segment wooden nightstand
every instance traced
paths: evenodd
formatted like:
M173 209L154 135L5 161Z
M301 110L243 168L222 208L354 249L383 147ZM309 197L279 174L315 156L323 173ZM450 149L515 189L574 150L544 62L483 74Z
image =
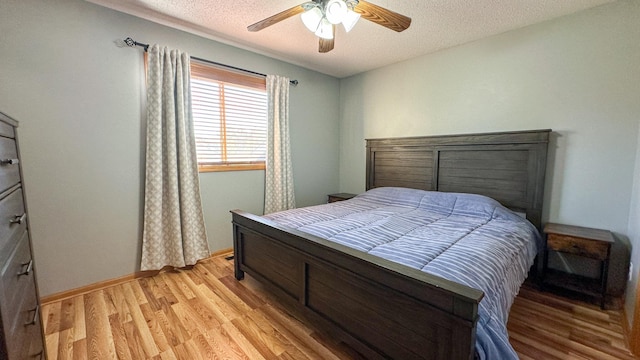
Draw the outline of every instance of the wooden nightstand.
M543 265L541 281L543 287L547 285L572 291L600 299L600 306L604 310L611 247L615 240L611 232L607 230L594 229L575 226L547 223L543 231L546 235L546 244L544 252ZM598 279L572 274L548 268L548 259L549 251L561 252L596 260L600 262L600 275Z
M328 197L328 203L329 203L346 200L350 199L356 196L356 194L346 193L338 193L334 194L329 194Z

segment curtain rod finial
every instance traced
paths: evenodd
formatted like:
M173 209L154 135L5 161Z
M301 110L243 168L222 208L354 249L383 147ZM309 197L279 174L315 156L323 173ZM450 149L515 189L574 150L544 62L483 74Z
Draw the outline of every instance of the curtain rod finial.
M134 40L130 37L125 38L127 39L121 40L117 40L116 42L118 46L120 47L127 46L132 47L139 46L143 48L146 53L150 45L146 44L140 43ZM119 43L124 44L123 46L118 45Z
M132 38L128 37L127 38L123 40L126 45L130 47L135 47L136 45L136 43Z

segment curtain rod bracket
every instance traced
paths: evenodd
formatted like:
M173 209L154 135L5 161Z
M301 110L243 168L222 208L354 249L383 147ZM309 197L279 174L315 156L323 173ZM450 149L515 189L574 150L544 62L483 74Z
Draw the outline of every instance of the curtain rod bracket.
M216 65L249 73L257 75L266 77L266 74L260 73L245 69L212 61L200 58L194 57L190 57L193 59ZM128 46L133 47L138 46L143 48L145 52L148 52L149 44L140 43L134 40L130 37L128 37L122 41ZM294 79L295 80L290 80L290 84L296 87L299 83L299 81Z

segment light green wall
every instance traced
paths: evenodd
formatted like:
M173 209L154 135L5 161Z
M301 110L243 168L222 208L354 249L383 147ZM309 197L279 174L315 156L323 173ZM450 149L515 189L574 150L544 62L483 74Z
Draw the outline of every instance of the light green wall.
M340 190L350 192L363 192L365 185L365 138L450 134L552 128L555 134L550 145L550 156L545 193L544 220L608 229L618 233L629 234L636 248L640 247L637 212L630 218L632 191L635 187L634 208L638 207L640 174L636 170L640 108L640 1L618 1L618 2L417 58L341 80L341 107ZM634 252L636 268L640 267L640 252Z
M550 150L553 155L548 173L546 217L556 221L602 227L625 233L627 229L640 108L639 94L640 90L640 2L620 2L421 57L342 80L341 85L341 191L361 192L364 188L365 138L465 133L552 128L556 134Z
M327 193L338 191L338 102L339 80L331 77L130 16L79 0L1 0L0 8L0 110L20 121L19 132L31 226L41 294L46 295L133 273L138 270L142 218L144 129L144 72L141 49L117 48L113 41L129 36L141 42L157 43L187 51L192 55L261 72L284 75L299 80L301 84L290 91L290 117L296 193L299 206L323 203ZM233 247L229 210L239 208L261 214L263 203L263 171L201 174L201 186L207 230L212 251Z

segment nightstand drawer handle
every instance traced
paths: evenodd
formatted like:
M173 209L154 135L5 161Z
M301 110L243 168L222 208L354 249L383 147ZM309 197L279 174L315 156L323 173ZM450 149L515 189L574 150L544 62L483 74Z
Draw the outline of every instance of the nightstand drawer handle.
M25 266L27 266L26 270L22 271L17 274L18 276L29 275L33 268L33 259L31 259L28 263L22 264L23 268Z
M38 319L39 313L39 305L38 305L33 309L28 312L34 312L33 319L32 317L31 321L25 323L24 325L27 326L31 325L35 325Z
M14 218L10 220L11 225L12 224L16 223L17 224L22 224L26 219L26 213L21 214L23 215L14 215Z
M19 164L19 159L4 159L0 160L0 165L12 165Z

